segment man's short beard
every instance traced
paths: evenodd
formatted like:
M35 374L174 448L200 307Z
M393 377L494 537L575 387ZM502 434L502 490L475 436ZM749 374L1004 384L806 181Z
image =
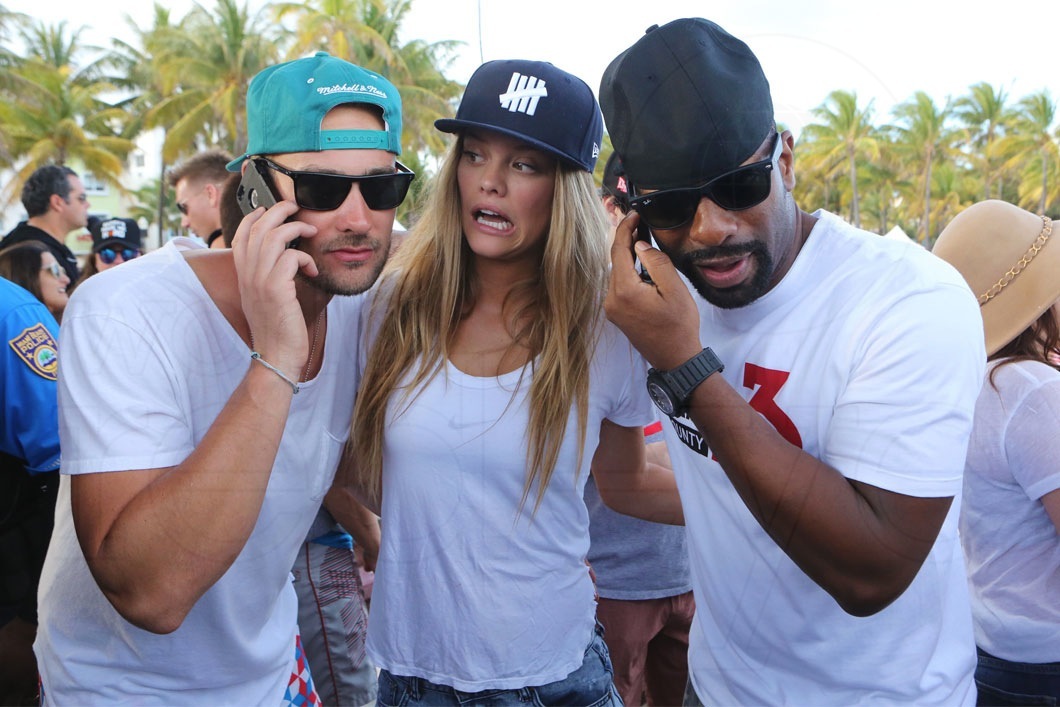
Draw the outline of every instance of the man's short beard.
M343 245L360 246L368 244L372 245L375 251L384 253L383 257L376 261L350 263L342 267L341 273L333 273L323 268L318 264L318 275L314 277L308 277L299 269L297 277L308 285L329 295L349 296L363 293L370 289L376 282L387 262L388 247L374 239L362 238L347 239ZM350 284L341 274L358 269L365 277Z
M745 306L758 299L770 289L770 282L775 266L772 256L762 243L756 242L732 246L717 246L684 253L673 253L658 242L660 249L670 257L675 266L690 282L702 298L718 308L732 309ZM743 257L750 256L755 262L754 272L750 280L729 288L720 289L710 286L694 263L719 258Z

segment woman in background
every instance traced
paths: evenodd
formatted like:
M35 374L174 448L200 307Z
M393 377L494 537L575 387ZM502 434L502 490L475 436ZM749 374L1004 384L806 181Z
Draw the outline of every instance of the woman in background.
M980 705L1057 704L1060 699L1060 374L1049 361L1060 345L1060 223L1004 202L987 200L967 208L946 227L934 247L934 253L956 266L980 300L988 356L987 377L978 399L965 470L960 532L968 566L978 658L976 674Z
M62 314L68 302L67 289L70 283L69 277L48 248L38 241L25 241L0 250L0 276L5 278L19 285L31 293L48 308L57 321L61 321Z

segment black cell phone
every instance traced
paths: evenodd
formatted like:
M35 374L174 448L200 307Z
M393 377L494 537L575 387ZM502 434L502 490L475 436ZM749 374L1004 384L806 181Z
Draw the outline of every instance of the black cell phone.
M236 199L243 213L247 215L259 207L269 208L277 203L277 198L269 176L266 172L268 168L257 161L251 160L250 164L244 171L236 191ZM300 242L301 238L296 238L287 244L287 248L295 248Z
M636 231L636 240L645 242L653 246L652 236L650 227L641 220L638 224ZM643 281L647 283L653 283L650 276L639 259L636 259L636 252L634 252L634 256L637 261L636 265L640 276Z
M236 198L244 214L247 215L259 207L269 208L275 204L277 200L268 176L261 171L268 168L260 166L257 161L252 160L244 171L236 191Z

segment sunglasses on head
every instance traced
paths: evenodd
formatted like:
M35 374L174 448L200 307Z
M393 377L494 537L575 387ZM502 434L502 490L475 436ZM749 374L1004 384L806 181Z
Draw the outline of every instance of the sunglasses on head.
M115 262L119 255L125 262L135 258L140 254L137 250L129 248L118 249L108 247L97 252L103 262L109 265Z
M300 208L315 211L330 211L338 208L345 201L354 183L358 184L361 195L369 209L375 211L395 209L405 198L415 174L401 163L395 163L398 171L391 173L360 175L356 176L350 175L290 170L264 157L256 157L255 162L264 163L267 167L291 178L294 186L295 200Z
M630 199L630 206L640 214L642 221L652 228L662 230L678 228L692 221L702 198L709 198L725 210L738 211L749 209L763 202L770 195L773 167L782 149L780 135L776 132L770 157L726 172L696 187L663 190Z
M41 267L41 269L49 272L54 278L59 279L61 278L65 271L62 268L57 262L52 262L51 264L47 265Z

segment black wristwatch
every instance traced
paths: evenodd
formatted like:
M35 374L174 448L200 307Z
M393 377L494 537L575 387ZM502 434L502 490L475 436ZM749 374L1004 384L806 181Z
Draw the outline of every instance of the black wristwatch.
M650 396L659 409L669 417L679 416L686 412L689 399L696 387L714 373L724 370L723 364L709 347L681 365L669 371L659 371L653 368L649 370L647 378L647 388Z

